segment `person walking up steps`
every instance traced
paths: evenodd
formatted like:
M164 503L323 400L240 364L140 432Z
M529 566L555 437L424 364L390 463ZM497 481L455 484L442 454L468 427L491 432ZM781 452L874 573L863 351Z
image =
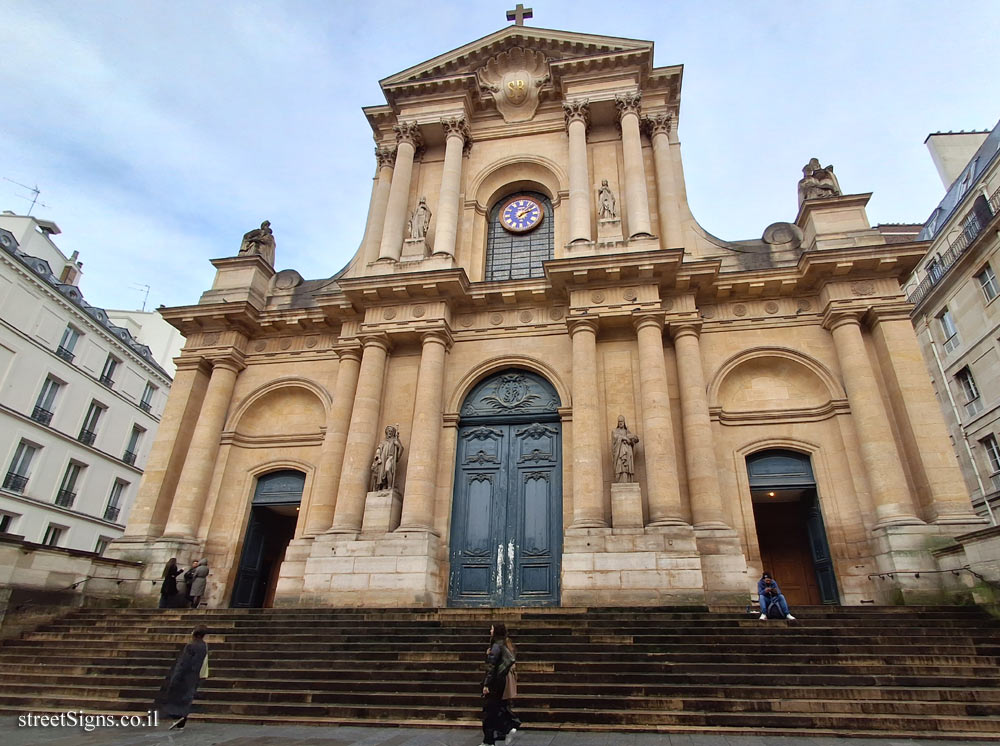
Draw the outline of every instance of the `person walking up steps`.
M504 623L495 623L490 630L491 640L487 655L486 673L482 686L482 695L485 699L482 718L483 740L481 746L494 746L497 739L504 739L510 727L505 721L503 710L503 699L509 670L515 663L514 657L506 643L507 633Z
M176 719L169 729L182 730L186 724L187 718L192 708L192 703L201 680L208 677L208 650L204 638L208 630L202 626L194 627L191 641L185 645L166 679L162 693L161 705L158 709L167 717Z

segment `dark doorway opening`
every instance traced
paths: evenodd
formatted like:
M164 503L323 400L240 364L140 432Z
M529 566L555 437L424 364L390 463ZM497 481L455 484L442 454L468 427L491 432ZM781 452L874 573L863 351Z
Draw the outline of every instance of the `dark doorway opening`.
M773 450L751 455L747 460L755 522L763 569L769 571L777 581L790 605L838 604L839 599L832 562L809 456L795 452Z
M280 569L287 547L295 532L305 475L299 471L286 470L264 475L258 479L230 605L235 608L256 608L272 606Z

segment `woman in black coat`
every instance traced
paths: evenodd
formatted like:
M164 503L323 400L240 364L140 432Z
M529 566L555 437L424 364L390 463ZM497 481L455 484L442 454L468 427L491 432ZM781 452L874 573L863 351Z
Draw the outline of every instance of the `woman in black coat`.
M207 631L205 627L199 626L193 630L191 642L187 643L178 657L165 683L165 692L160 710L165 716L178 719L171 725L171 729L183 729L192 707L192 703L199 685L202 669L207 657L207 646L203 639Z
M505 711L503 700L509 670L515 661L507 642L507 631L504 623L496 623L491 628L491 641L487 656L487 669L483 684L482 695L485 699L483 710L482 726L483 732L483 746L493 746L498 737L504 738L511 729L510 718Z
M178 567L176 558L172 558L167 562L162 575L162 580L160 593L159 608L172 608L178 592L176 577L182 573L182 570Z

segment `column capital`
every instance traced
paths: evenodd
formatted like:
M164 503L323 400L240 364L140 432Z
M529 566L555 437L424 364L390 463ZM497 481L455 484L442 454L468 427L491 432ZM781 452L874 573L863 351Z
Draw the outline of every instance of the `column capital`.
M431 344L439 344L443 346L447 352L453 345L453 338L450 332L445 328L426 330L420 336L422 347Z
M393 168L395 163L396 152L397 152L396 148L391 146L375 146L375 155L377 163L377 168L380 169L384 167Z
M441 123L444 130L446 140L452 137L458 137L462 139L463 147L463 153L467 153L471 150L472 142L471 134L467 119L463 116L458 117L442 118Z
M671 336L675 341L680 338L687 336L693 336L697 339L700 335L702 324L701 320L682 320L680 321L673 321L669 323L669 332Z
M824 315L823 319L822 326L831 332L841 326L851 324L860 327L864 311L857 309L828 309Z
M906 321L911 324L910 313L913 307L911 303L902 302L877 306L873 306L866 314L866 319L873 328L882 322L897 321Z
M381 334L382 335L373 334L361 337L361 342L365 351L369 348L380 348L387 352L391 349L391 344L387 335Z
M175 368L177 371L188 370L199 370L206 373L210 372L211 364L209 360L199 355L191 356L186 356L182 355L174 359Z
M669 137L674 125L674 118L670 113L661 111L649 114L641 118L641 126L651 139L657 135L664 135Z
M632 323L635 330L637 331L648 326L653 326L662 332L664 325L664 316L663 312L649 311L639 311L632 314Z
M567 318L566 323L571 337L576 335L579 331L592 331L596 336L599 326L598 319L586 317L577 317L575 318Z
M243 370L246 366L245 358L242 352L234 349L222 355L214 356L208 358L213 371L218 368L229 370L237 374Z
M362 353L361 345L354 343L349 343L335 348L335 353L337 354L338 360L349 360L360 361Z
M623 118L628 114L634 114L639 118L641 111L641 92L637 91L630 91L616 94L615 99L615 105L619 112L619 119Z
M413 146L416 151L423 143L423 140L419 126L416 122L408 121L400 121L392 127L396 135L397 144L408 143Z
M589 130L590 121L589 99L575 99L563 101L563 105L565 120L565 124L567 128L575 121L582 121Z

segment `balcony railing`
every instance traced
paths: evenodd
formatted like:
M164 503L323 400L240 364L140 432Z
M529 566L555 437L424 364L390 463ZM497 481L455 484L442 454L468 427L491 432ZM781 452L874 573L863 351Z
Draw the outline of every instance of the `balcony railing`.
M111 522L116 522L118 518L120 512L120 508L116 506L110 505L105 508L104 514L104 520Z
M134 465L137 455L134 451L127 450L122 457L122 461L130 465Z
M96 439L96 433L92 431L84 429L80 433L78 439L80 442L86 445L93 445Z
M62 507L71 508L78 493L65 489L60 489L57 494L55 501L55 504Z
M114 381L111 376L107 375L101 375L99 379L100 383L109 388L114 388Z
M70 363L72 363L75 357L74 353L69 350L61 345L56 350L57 357L58 356Z
M983 231L989 222L1000 213L1000 188L998 188L987 202L991 214L988 220L981 219L979 215L974 213L969 215L961 234L949 246L948 250L941 255L940 259L927 267L927 276L909 295L908 300L914 304L919 304L936 285L940 283L954 264L967 252L969 248Z
M52 412L40 406L35 406L32 413L31 418L32 419L44 425L49 425L53 416Z
M12 492L23 493L29 477L12 472L8 472L3 482L3 488L12 491Z
M148 413L151 411L151 403L145 400L139 401L139 408Z

